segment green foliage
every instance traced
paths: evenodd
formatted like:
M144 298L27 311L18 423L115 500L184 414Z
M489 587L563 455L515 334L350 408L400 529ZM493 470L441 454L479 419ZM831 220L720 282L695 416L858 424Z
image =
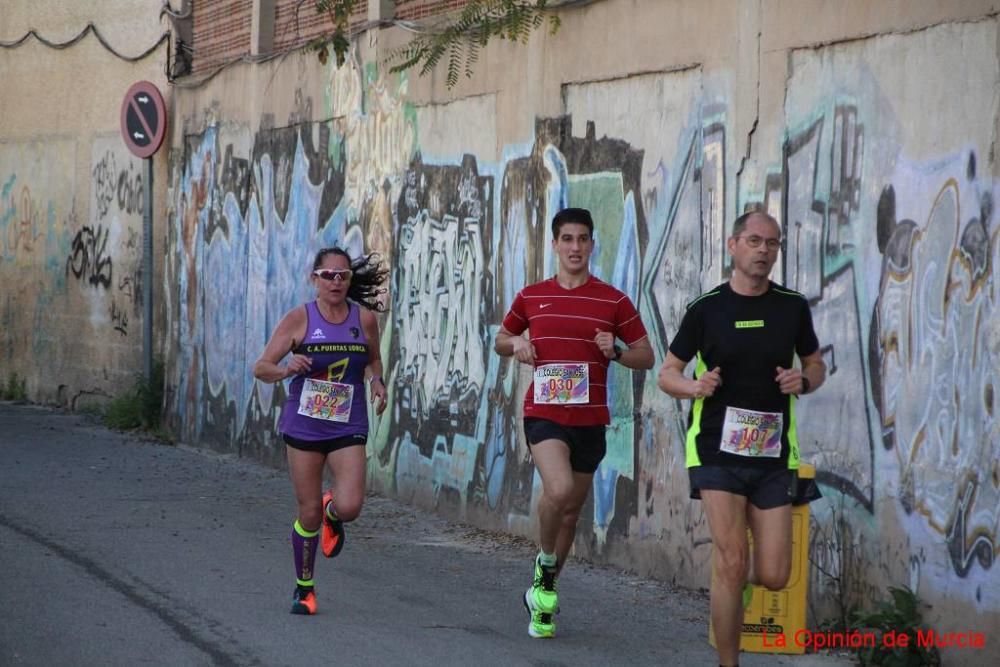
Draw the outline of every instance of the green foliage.
M935 646L923 647L918 644L917 631L923 629L922 604L918 597L908 588L889 587L890 599L877 601L874 611L856 611L851 614L851 628L863 633L874 631L877 636L875 645L858 649L858 656L862 666L875 665L889 667L910 667L937 666L941 664L940 654ZM908 635L907 647L887 646L881 637L890 632L897 636Z
M457 84L461 71L468 78L472 76L473 67L478 60L480 50L493 38L525 43L533 31L547 21L550 34L554 34L561 25L560 19L550 10L550 0L471 0L462 10L457 20L438 31L419 34L406 45L389 56L389 61L394 63L390 72L401 72L420 65L420 75L427 75L447 56L447 86L450 88Z
M316 9L318 14L327 14L332 22L335 29L332 33L318 37L310 41L309 47L317 51L320 62L325 64L329 58L330 48L332 48L335 55L337 67L341 67L345 61L347 52L350 46L349 37L349 18L359 0L316 0Z
M817 575L815 589L810 604L810 615L817 619L833 611L835 616L825 619L820 625L821 629L828 632L846 632L850 627L851 615L859 608L862 601L878 593L877 587L872 585L865 575L863 535L859 529L855 517L861 506L845 494L837 494L825 504L829 512L824 521L814 514L811 519L809 559L811 567ZM848 470L848 474L862 475L861 471ZM822 605L822 613L812 605Z
M26 378L20 378L16 372L12 372L8 377L6 387L0 386L0 398L13 401L27 401L26 384Z
M471 77L481 49L493 38L525 43L534 30L547 23L551 35L559 29L561 21L551 10L552 0L470 0L454 21L432 30L421 31L408 43L388 56L388 60L392 65L390 72L397 73L419 66L421 75L429 74L443 59L447 62L447 85L449 89L457 84L460 74ZM317 52L321 62L326 64L332 47L338 68L344 63L349 47L349 18L358 0L316 0L316 12L328 14L333 24L333 32L312 40L308 46Z
M164 374L164 364L158 360L153 366L152 378L148 379L138 375L131 391L110 402L104 415L104 424L113 429L128 430L141 428L151 432L159 437L163 437L163 431L160 426L160 421L163 398Z
M107 407L104 416L104 424L112 429L127 430L143 427L142 412L142 402L138 390L134 390L111 401Z

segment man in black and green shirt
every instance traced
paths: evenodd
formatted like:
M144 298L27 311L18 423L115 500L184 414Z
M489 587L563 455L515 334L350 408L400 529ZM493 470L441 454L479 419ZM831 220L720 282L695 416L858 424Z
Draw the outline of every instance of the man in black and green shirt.
M780 225L764 212L751 212L736 219L727 247L734 259L732 278L690 303L658 376L659 388L677 398L693 399L686 441L686 464L691 485L691 497L701 499L713 542L712 620L721 666L737 665L743 610L742 594L750 581L776 591L787 585L791 562L791 500L799 459L795 406L799 397L818 388L824 381L825 369L806 297L768 280L781 245ZM692 359L697 360L693 379L684 377L682 371ZM750 559L747 528L753 532L754 554ZM796 354L802 369L793 367Z

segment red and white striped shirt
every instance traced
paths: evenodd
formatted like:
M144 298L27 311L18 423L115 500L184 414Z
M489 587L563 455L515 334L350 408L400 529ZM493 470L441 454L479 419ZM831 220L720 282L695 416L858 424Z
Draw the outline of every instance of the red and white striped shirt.
M529 387L524 404L524 416L543 418L567 426L591 426L611 423L607 402L607 370L610 363L594 341L598 331L610 332L629 346L646 337L647 332L635 307L627 295L610 285L592 276L585 284L573 289L563 288L554 277L526 287L519 292L503 321L503 328L516 336L527 330L536 353L535 366L564 363L588 363L590 388L588 403L561 405L535 404L533 387Z

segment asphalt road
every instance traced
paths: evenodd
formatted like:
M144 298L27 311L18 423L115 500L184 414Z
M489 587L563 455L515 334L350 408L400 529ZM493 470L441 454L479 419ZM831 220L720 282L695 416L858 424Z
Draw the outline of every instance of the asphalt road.
M345 551L335 560L318 559L316 579L320 611L314 618L288 614L294 579L289 537L295 510L286 474L253 463L109 431L84 416L0 402L0 665L520 665L582 667L588 665L716 665L715 653L706 642L707 598L703 592L682 590L606 568L571 561L560 581L561 610L555 640L530 640L520 597L529 582L534 547L525 541L449 522L385 498L369 495L361 518L349 526ZM851 665L844 657L744 655L741 665Z

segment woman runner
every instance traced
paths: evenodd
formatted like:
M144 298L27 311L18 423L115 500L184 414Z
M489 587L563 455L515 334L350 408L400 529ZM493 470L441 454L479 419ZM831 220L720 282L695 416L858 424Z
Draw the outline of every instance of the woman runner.
M317 291L316 300L291 310L282 318L253 370L255 378L270 383L292 378L278 427L286 446L289 472L298 506L298 515L291 534L297 581L291 613L313 615L317 609L313 577L317 541L328 558L338 555L345 541L344 525L359 516L365 493L366 465L365 446L369 429L365 390L366 381L376 414L381 414L386 406L386 390L382 378L378 324L374 312L385 309L375 298L388 273L371 254L353 261L346 251L335 247L320 250L315 257L311 279ZM329 467L334 479L333 487L324 493L322 485L324 463ZM284 365L278 365L290 352L291 356Z

